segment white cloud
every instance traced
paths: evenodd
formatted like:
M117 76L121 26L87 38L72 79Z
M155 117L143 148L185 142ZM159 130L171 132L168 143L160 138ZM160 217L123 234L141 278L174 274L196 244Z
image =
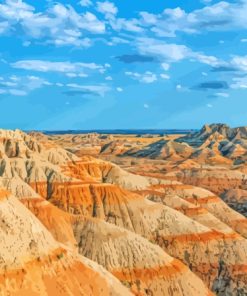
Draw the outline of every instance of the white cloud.
M9 25L10 24L6 21L2 21L4 22L0 22L0 34L2 34L8 31Z
M15 89L9 89L9 94L16 96L26 96L27 94L27 92L23 90Z
M88 75L84 73L78 73L80 74L72 73L66 73L66 76L70 78L76 78L77 77L84 78L88 77Z
M152 18L154 21L150 23L149 17L142 17L143 26L150 26L152 31L159 36L170 37L175 37L177 32L184 32L190 34L200 34L206 31L218 31L235 30L236 28L245 29L247 28L247 0L237 1L232 3L224 1L222 1L211 5L210 0L203 0L207 6L200 9L194 10L188 13L179 7L172 9L166 9L161 13L153 16Z
M137 41L137 49L138 47L140 53L146 55L150 55L159 56L167 60L173 61L177 61L181 60L190 55L190 49L183 45L172 44L168 44L164 41L151 38L146 38L142 37L144 38L138 38Z
M114 79L110 76L108 76L104 78L106 79L104 80L112 81Z
M135 80L139 80L137 81L148 84L151 83L155 82L157 79L157 78L156 74L153 73L149 71L143 72L145 73L140 73L128 71L129 72L125 72L125 76L126 75L130 77Z
M191 49L184 45L180 45L173 43L166 43L166 41L158 39L142 37L136 40L136 46L139 52L144 55L150 55L158 57L166 61L173 62L177 62L185 59L189 59L194 60L198 62L212 66L217 66L223 63L217 58L213 56L208 56L202 53L198 52L193 52Z
M127 31L135 33L144 31L143 30L141 26L141 22L140 20L135 18L131 19L121 18L117 18L116 16L118 12L118 8L116 7L114 3L107 1L104 2L97 2L97 6L96 9L103 14L107 20L108 24L112 27L113 30L118 31ZM120 37L117 36L112 38L112 40L107 43L111 46L120 43L129 43L129 41Z
M34 7L25 3L20 0L16 1L12 0L7 0L4 4L0 4L0 17L4 22L8 24L8 29L11 33L21 29L25 32L25 37L29 39L29 41L25 41L23 45L28 46L26 42L30 42L30 39L41 39L44 43L53 44L59 46L70 45L84 47L89 47L92 43L89 38L84 38L84 31L90 34L101 34L105 32L105 26L104 21L100 21L95 15L89 12L79 13L70 5L64 5L60 3L56 3L45 11L41 12L36 12ZM0 34L1 32L1 22L0 24Z
M111 18L117 14L118 10L116 6L115 7L114 3L107 1L103 2L97 2L97 10L103 14L108 18Z
M244 70L242 71L247 71L247 55L245 56L234 56L231 61L231 64L239 69Z
M43 87L45 84L45 86L49 86L53 85L52 83L40 77L32 76L27 76L27 80L24 78L22 78L21 82L22 86L23 86L28 90L34 90ZM25 85L26 83L26 87Z
M88 0L82 0L78 3L83 7L87 7L93 5L92 1Z
M212 0L201 0L204 4L208 4L212 2Z
M143 11L144 12L140 12L140 15L143 20L145 24L152 25L154 25L155 24L157 20L157 16L154 14Z
M90 92L88 93L96 94L103 97L105 94L105 93L109 91L110 89L109 87L103 84L99 85L82 85L74 83L70 83L72 84L67 84L66 86L71 88L76 89L83 91Z
M170 76L166 74L162 73L161 75L160 73L160 77L164 79L169 80L170 78Z
M115 89L119 92L123 92L123 88L119 87L118 87Z
M1 80L0 85L8 87L13 87L17 86L17 83L16 82L8 81L2 81Z
M155 74L151 72L147 71L148 72L145 72L141 79L141 81L143 81L145 83L152 83L156 81L157 79L157 78L156 74Z
M229 86L233 89L247 89L247 77L236 77L232 79L233 81L233 83Z
M31 44L31 42L29 41L25 41L21 44L25 47L29 47Z
M87 77L89 73L96 71L97 72L102 72L102 70L106 71L105 66L100 65L93 63L84 63L60 62L56 62L40 60L22 60L11 64L12 67L15 68L33 71L44 72L58 72L63 73L69 77Z
M175 19L180 19L184 17L186 14L184 10L183 10L179 7L178 7L174 9L166 9L164 10L164 14L169 16L171 18L177 20Z
M67 78L68 77L73 78L77 77L77 74L73 73L66 73Z
M182 89L182 87L179 83L178 85L177 83L176 88L178 90Z
M15 75L11 75L13 76L10 76L10 80L14 81L18 81L21 79Z
M170 69L170 65L167 63L162 63L161 66L163 69L163 70L168 71Z
M133 33L137 33L145 31L144 30L141 26L141 25L140 21L136 19L131 19L117 18L113 17L109 22L112 28L117 31L128 31Z
M0 86L4 86L4 93L19 96L24 96L28 94L32 91L39 88L47 86L51 86L54 85L50 82L40 77L34 76L20 76L12 75L8 77L6 77L1 79L0 84Z
M219 59L213 56L209 56L199 53L195 52L191 52L190 56L197 61L202 63L205 64L212 66L217 66L221 64L222 62L218 60Z
M227 93L217 92L219 93L215 93L215 96L219 97L228 98L229 96L229 94Z
M9 20L16 19L16 20L26 18L32 17L34 9L32 6L27 4L21 0L16 1L14 0L6 0L4 4L0 4L0 14L2 18Z
M107 44L110 46L112 46L120 44L128 44L131 42L128 40L123 38L117 37L112 37L110 41L107 41Z

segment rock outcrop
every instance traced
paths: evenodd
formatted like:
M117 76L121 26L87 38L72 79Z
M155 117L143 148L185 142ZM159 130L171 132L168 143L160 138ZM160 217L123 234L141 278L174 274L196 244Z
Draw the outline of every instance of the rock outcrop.
M87 259L72 252L56 242L52 236L31 212L14 197L0 189L0 233L1 237L0 260L0 294L3 295L91 295L132 295L119 281L97 264Z
M55 139L38 134L27 135L20 131L2 131L0 142L0 186L12 193L15 197L10 196L4 191L1 203L3 219L2 225L5 238L4 246L14 248L8 262L7 257L3 259L7 268L14 269L39 259L37 266L29 271L37 275L37 289L43 290L50 285L47 295L51 295L52 289L60 289L62 295L129 295L147 296L174 295L179 296L214 295L234 295L241 296L247 294L247 227L246 218L229 207L218 195L227 189L243 187L247 175L237 167L233 167L234 157L242 157L241 149L234 154L227 153L238 139L245 131L229 132L227 127L208 126L204 128L197 136L204 141L197 147L188 142L182 143L173 139L168 141L153 139L153 144L143 141L138 153L135 138L132 152L123 152L119 157L123 163L122 167L111 162L89 156L79 157L61 147L62 136ZM84 138L72 135L66 136L66 146L69 138L78 148L81 141L94 142L98 145L115 139L101 138L96 134ZM15 220L23 227L22 236L13 231ZM14 279L12 287L15 294L25 286L19 283ZM124 158L136 160L135 165L124 165ZM28 279L27 285L30 289L33 278L24 267ZM23 248L14 259L14 254L19 246ZM10 245L10 240L20 240L15 246ZM92 283L91 273L95 273L96 284ZM66 281L70 277L70 283L67 288L62 280ZM53 281L54 273L62 274ZM12 270L10 274L5 274L4 279L8 279L12 274ZM6 291L8 282L5 281L3 287ZM31 227L33 223L40 230ZM32 237L33 242L29 241L28 236ZM56 248L62 253L55 253ZM145 158L144 162L137 159Z

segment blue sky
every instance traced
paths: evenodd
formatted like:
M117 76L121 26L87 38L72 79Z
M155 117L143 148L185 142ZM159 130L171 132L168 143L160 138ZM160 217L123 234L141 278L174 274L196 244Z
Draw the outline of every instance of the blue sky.
M61 129L104 129L127 128L199 128L205 123L224 122L234 126L247 125L247 0L237 1L192 0L188 1L139 0L97 1L90 0L54 1L7 0L0 2L0 103L1 112L0 123L1 128L44 129L48 130Z

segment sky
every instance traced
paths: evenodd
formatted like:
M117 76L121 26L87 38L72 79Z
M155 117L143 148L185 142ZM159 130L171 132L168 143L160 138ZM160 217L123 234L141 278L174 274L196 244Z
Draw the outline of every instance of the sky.
M199 128L206 123L226 123L232 126L247 125L247 0L237 1L194 0L187 1L141 0L128 0L104 1L82 0L59 1L44 0L36 1L6 0L0 2L0 128L33 130L104 129L181 129Z

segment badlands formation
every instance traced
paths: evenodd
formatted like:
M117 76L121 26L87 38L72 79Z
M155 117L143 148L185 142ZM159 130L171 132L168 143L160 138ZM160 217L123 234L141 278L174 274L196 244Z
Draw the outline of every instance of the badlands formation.
M83 134L48 135L32 132L28 134L21 131L0 130L0 295L87 295L186 296L232 295L243 296L247 294L247 128L231 128L222 124L204 125L200 131L186 135L121 135Z

